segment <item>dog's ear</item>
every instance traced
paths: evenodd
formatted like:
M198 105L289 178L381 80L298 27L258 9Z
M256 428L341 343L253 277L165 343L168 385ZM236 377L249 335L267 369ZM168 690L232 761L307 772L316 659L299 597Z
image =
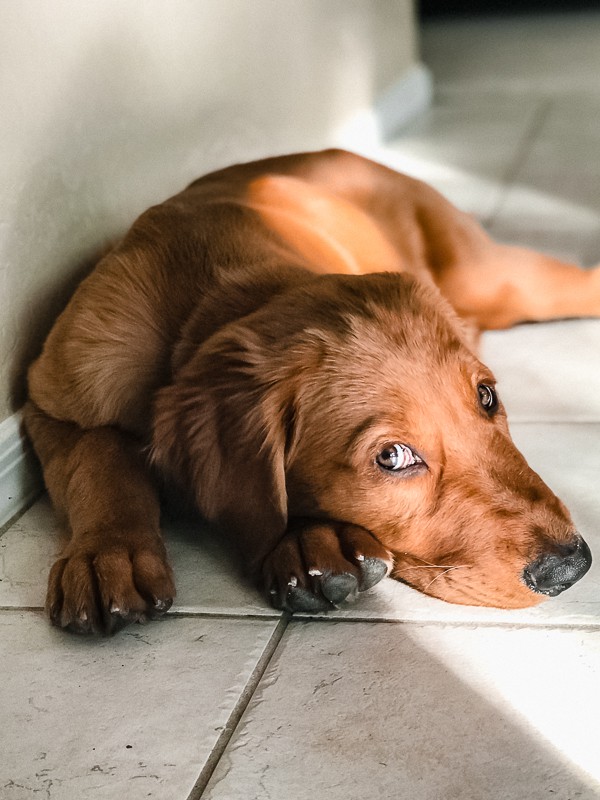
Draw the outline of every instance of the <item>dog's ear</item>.
M292 404L290 387L284 378L275 374L272 360L268 358L259 336L247 327L230 326L201 345L191 359L179 369L172 384L159 392L156 400L153 431L152 459L159 468L192 494L199 509L205 517L234 535L250 572L255 571L285 532L287 524L287 498L285 478L285 458Z

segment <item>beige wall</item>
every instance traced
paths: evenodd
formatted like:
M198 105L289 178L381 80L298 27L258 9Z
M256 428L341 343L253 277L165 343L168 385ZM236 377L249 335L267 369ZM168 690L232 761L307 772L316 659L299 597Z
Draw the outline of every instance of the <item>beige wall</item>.
M179 189L196 176L226 163L289 150L312 148L338 143L342 126L409 68L415 59L411 0L21 0L0 5L0 143L0 422L20 405L23 398L23 364L34 355L58 308L84 269L107 242L121 234L140 211Z

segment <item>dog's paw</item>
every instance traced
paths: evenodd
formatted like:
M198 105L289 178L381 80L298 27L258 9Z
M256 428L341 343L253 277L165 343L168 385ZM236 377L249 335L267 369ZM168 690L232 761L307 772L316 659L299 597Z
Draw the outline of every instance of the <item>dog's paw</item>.
M173 578L162 540L148 534L124 534L111 538L108 534L80 536L69 544L64 554L53 566L49 575L46 609L53 625L78 633L111 634L133 622L142 622L162 616L171 606L175 593Z
M371 588L387 575L392 566L392 556L366 529L343 523L331 522L298 521L293 524L277 547L267 558L263 566L262 579L272 605L276 608L295 612L314 613L334 609L344 602L354 600L358 593Z

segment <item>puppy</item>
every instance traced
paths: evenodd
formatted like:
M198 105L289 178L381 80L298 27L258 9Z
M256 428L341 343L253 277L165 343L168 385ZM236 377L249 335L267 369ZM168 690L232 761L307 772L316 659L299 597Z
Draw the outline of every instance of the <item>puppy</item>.
M423 592L456 603L516 608L535 604L568 588L588 570L592 557L565 508L514 447L492 373L475 355L476 332L529 320L600 315L600 271L586 271L530 251L494 244L474 221L425 184L350 153L328 150L235 166L204 177L173 198L147 211L77 290L30 370L25 424L41 462L51 499L71 531L71 540L50 573L46 608L54 625L81 632L110 632L129 622L159 615L169 609L176 591L159 530L158 484L166 481L184 489L204 517L237 546L242 563L277 608L311 613L331 609L390 574Z

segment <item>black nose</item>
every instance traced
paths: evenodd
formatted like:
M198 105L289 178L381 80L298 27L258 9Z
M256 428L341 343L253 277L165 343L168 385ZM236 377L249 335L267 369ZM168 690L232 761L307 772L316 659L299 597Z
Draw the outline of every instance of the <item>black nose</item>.
M570 544L560 546L553 552L543 554L525 568L522 578L529 588L538 593L550 596L555 596L572 586L576 582L589 570L592 562L591 552L586 542L580 536L576 536Z

